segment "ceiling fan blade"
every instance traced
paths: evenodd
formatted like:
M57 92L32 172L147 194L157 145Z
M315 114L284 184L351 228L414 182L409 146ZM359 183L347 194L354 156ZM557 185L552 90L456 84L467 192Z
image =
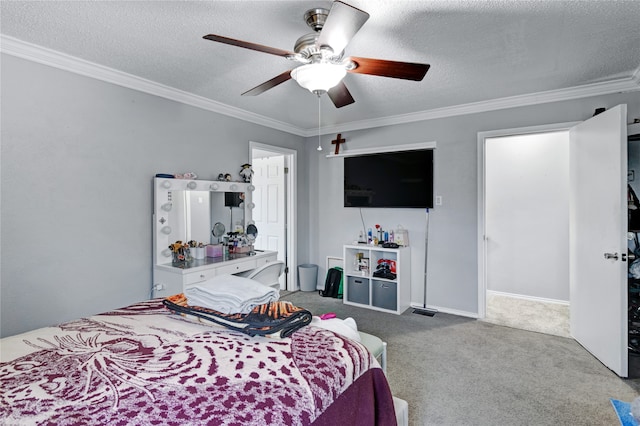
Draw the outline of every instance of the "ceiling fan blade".
M273 78L247 91L241 94L244 96L255 96L260 94L290 79L291 79L290 70L288 70Z
M357 64L356 68L347 72L381 76L386 77L412 80L419 81L423 79L430 67L429 64L402 62L356 57L350 57L349 59Z
M317 43L319 47L326 46L330 46L336 55L340 54L344 49L351 39L359 30L369 18L368 13L339 1L334 1L318 38Z
M342 80L339 84L328 90L327 94L331 100L334 104L336 108L340 108L347 105L354 103L355 101L344 83Z
M293 56L294 52L287 51L285 50L262 45L257 44L240 40L230 38L218 35L211 34L203 36L204 40L205 39L235 46L253 50L266 53L284 57Z

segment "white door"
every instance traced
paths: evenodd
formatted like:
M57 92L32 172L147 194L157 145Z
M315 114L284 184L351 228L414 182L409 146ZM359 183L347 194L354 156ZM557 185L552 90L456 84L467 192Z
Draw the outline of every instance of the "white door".
M285 228L286 221L285 196L285 159L284 155L271 156L273 157L255 158L251 161L254 172L252 183L255 187L253 203L256 205L253 211L253 219L258 229L258 234L255 244L255 249L272 250L277 251L279 260L285 261L285 247L286 243ZM285 290L285 273L280 278L280 288Z
M626 232L627 224L627 206L626 202L627 180L627 166L626 105L620 105L577 125L570 130L570 331L574 338L605 365L621 377L628 376L627 321L627 262L623 260L627 252Z

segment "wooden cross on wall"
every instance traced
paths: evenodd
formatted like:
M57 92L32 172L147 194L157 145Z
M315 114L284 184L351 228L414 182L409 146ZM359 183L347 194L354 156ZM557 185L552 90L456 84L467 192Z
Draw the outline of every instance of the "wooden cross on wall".
M347 139L341 138L341 133L337 134L337 138L331 142L332 144L336 145L334 153L335 155L339 154L340 143L341 144L346 142L346 140Z

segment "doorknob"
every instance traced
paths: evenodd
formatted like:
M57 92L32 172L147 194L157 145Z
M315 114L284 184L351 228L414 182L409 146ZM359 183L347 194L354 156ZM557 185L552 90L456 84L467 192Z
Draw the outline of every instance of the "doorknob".
M615 253L604 253L604 257L605 259L609 259L618 260L619 258L619 256L617 252Z

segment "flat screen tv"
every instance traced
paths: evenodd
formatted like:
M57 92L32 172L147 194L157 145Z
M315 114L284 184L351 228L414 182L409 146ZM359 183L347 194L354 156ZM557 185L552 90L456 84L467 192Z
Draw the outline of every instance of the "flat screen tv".
M433 208L433 149L378 153L344 158L344 207L396 208Z

